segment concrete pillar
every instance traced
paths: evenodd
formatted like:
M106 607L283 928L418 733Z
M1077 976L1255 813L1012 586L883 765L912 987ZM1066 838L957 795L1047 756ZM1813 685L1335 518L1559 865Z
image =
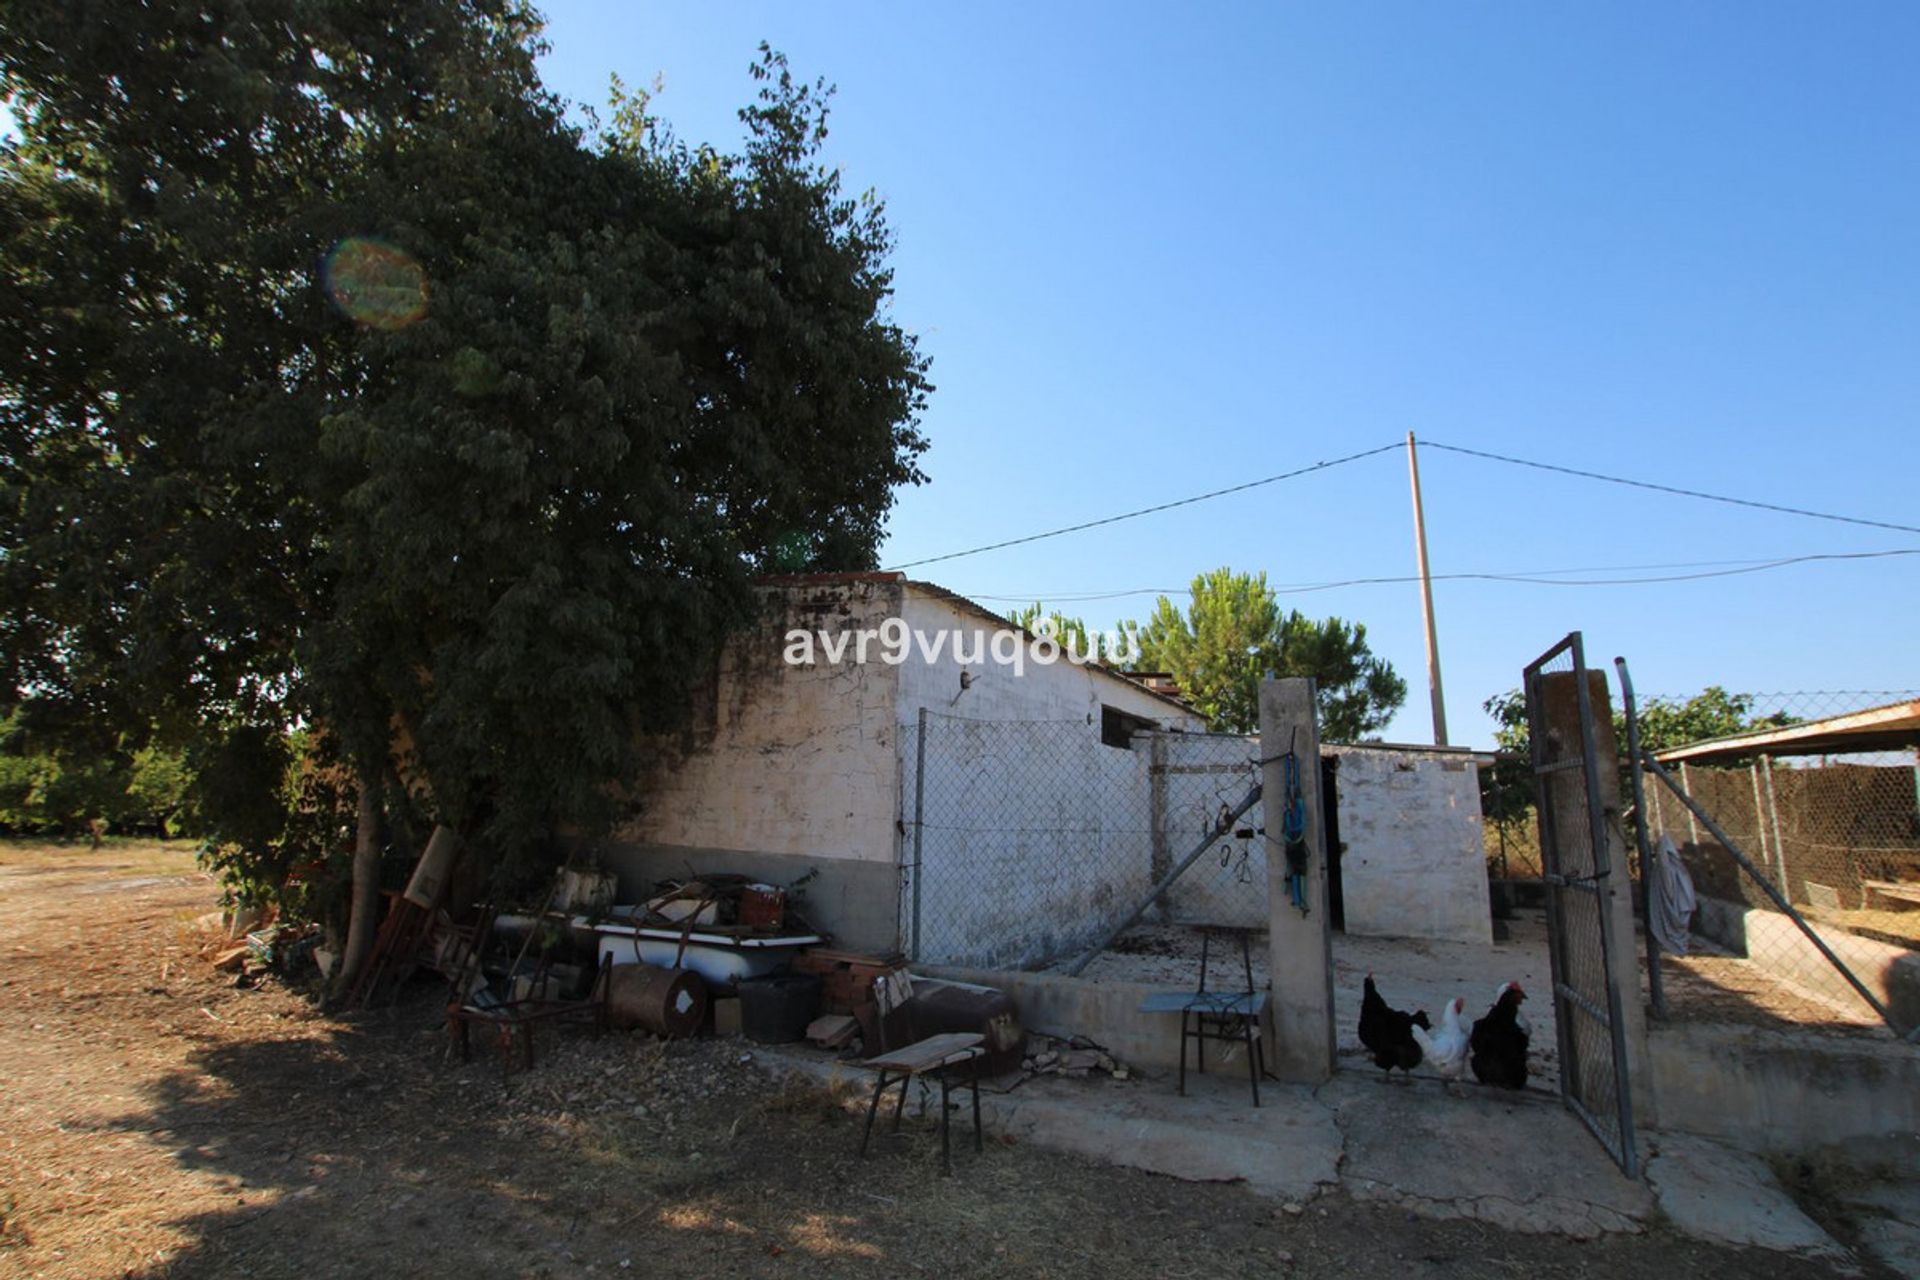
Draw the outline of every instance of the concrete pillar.
M1610 872L1604 901L1612 922L1611 972L1620 993L1620 1015L1627 1055L1627 1071L1637 1130L1657 1125L1633 907L1633 897L1620 791L1620 756L1604 670L1587 671L1593 717L1596 761ZM1580 733L1577 685L1571 672L1543 673L1539 678L1541 712L1551 760L1578 756ZM1547 790L1555 829L1575 848L1586 849L1590 824L1584 786L1577 770L1549 774ZM1575 1013L1572 1024L1583 1027L1582 1042L1575 1051L1585 1056L1600 1046L1584 1038L1586 1026L1598 1032L1598 1025ZM1569 892L1570 905L1577 909L1587 895ZM1562 1070L1569 1070L1563 1035ZM1583 875L1585 867L1562 868Z
M1327 858L1320 787L1319 744L1312 680L1297 678L1263 681L1259 694L1268 880L1269 963L1272 985L1270 1065L1280 1080L1318 1085L1332 1077L1336 1059L1330 917L1328 907ZM1290 750L1297 754L1299 786L1305 803L1307 863L1305 915L1294 906L1288 892L1283 822L1288 784L1283 757Z

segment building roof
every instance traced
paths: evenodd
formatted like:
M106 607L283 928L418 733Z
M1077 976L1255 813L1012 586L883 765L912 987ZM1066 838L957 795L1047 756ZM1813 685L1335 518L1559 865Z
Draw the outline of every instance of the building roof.
M905 580L905 585L922 593L958 606L996 624L1019 632L1036 641L1041 639L1030 631L1016 626L1010 619L966 597L933 583L919 580ZM1187 716L1199 716L1198 712L1188 703L1122 671L1097 661L1075 664L1087 670L1097 671L1115 679L1123 681L1136 690L1169 705Z
M1859 753L1920 748L1920 700L1911 700L1782 727L1761 729L1655 752L1659 761L1701 763L1759 754L1792 756Z

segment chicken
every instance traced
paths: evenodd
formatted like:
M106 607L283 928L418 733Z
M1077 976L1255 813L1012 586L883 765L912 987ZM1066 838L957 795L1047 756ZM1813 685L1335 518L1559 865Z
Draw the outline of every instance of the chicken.
M1527 996L1519 984L1510 982L1503 987L1495 1003L1486 1015L1473 1024L1469 1040L1471 1054L1470 1063L1475 1078L1483 1083L1516 1090L1523 1088L1527 1077L1527 1056L1531 1030L1518 1009Z
M1443 1012L1442 1025L1436 1033L1414 1027L1412 1034L1422 1051L1425 1059L1437 1073L1449 1081L1459 1079L1465 1071L1468 1049L1468 1032L1461 1020L1464 1004L1462 999L1455 997L1448 1002Z
M1358 1031L1361 1042L1370 1052L1375 1063L1390 1075L1395 1066L1410 1073L1422 1060L1422 1051L1413 1034L1414 1028L1430 1029L1431 1024L1424 1010L1410 1014L1390 1007L1379 994L1372 974L1366 976Z

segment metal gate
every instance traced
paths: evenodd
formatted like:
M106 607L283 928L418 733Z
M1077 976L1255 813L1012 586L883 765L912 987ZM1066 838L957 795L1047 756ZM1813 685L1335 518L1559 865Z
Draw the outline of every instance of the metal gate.
M1596 715L1608 711L1603 695L1597 712L1579 632L1574 632L1525 669L1524 681L1533 769L1536 779L1562 1096L1567 1106L1576 1113L1630 1178L1638 1175L1621 999L1611 960L1619 946L1609 900L1611 865L1609 833L1597 746Z

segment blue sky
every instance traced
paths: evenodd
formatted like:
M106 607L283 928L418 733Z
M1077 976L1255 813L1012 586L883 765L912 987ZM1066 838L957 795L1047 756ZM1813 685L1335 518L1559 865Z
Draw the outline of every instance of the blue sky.
M609 74L663 86L653 105L684 139L736 146L757 42L785 50L797 74L838 85L828 155L852 190L877 189L897 235L894 319L921 337L938 389L924 421L931 485L901 495L881 557L888 567L1205 492L1419 435L1421 439L1770 503L1920 527L1920 350L1920 9L1909 5L1086 5L618 4L550 2L547 83L574 102L604 101ZM1581 586L1442 580L1434 587L1452 740L1490 743L1480 704L1568 630L1583 629L1592 659L1627 655L1642 693L1920 687L1920 555L1898 554L1682 582ZM1414 562L1405 455L1398 451L1172 512L909 571L999 607L1038 598L1105 628L1220 564L1296 586L1411 575ZM1421 461L1433 572L1641 578L1807 554L1920 551L1920 536L1659 495L1422 448ZM1287 593L1282 604L1356 620L1413 687L1389 739L1430 739L1417 586L1400 582Z

